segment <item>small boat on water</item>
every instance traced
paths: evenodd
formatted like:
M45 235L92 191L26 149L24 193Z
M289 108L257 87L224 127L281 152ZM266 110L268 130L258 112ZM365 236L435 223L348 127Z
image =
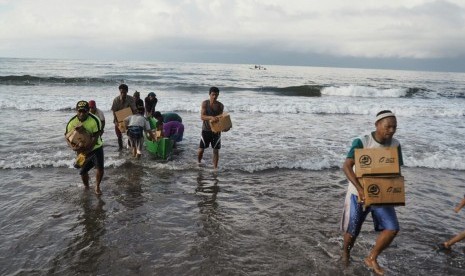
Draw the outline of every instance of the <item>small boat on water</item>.
M250 67L250 69L261 70L267 70L267 68L263 66L259 65L255 65L254 67Z

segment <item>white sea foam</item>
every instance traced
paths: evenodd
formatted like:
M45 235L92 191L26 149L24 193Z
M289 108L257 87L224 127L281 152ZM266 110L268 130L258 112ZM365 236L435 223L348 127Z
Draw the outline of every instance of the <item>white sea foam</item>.
M465 170L465 158L462 156L449 156L448 158L444 158L444 156L438 155L434 155L421 159L415 158L411 158L407 157L404 161L408 167L420 167L436 169L444 169L461 170Z
M443 117L463 117L465 113L465 107L462 100L446 99L414 99L391 97L386 97L381 100L374 101L368 97L349 97L341 100L340 96L335 95L322 97L288 97L277 95L263 95L258 92L250 92L248 97L238 97L233 93L222 94L220 100L225 103L226 112L234 112L256 114L256 113L283 114L352 114L359 115L376 114L379 110L388 109L395 111L397 115L424 117L432 116ZM101 95L87 95L75 97L58 97L53 93L47 96L21 95L7 95L0 99L0 109L5 110L13 110L28 111L32 110L47 111L62 111L74 113L75 102L81 99L94 99L107 118L112 118L111 110L111 102L115 95L111 92L106 92L107 96ZM183 92L176 92L176 97L171 93L159 92L159 102L156 108L162 112L179 112L198 113L200 109L200 103L206 99L206 95L199 95ZM340 93L346 96L349 94Z
M397 98L406 96L408 90L404 89L395 88L387 89L382 89L374 87L361 86L349 85L350 86L334 87L327 87L322 89L321 94L328 96L335 96L358 97L366 97L387 98Z
M227 154L223 154L225 160L221 160L221 170L237 170L251 173L275 169L291 169L314 170L320 170L332 168L341 168L343 159L339 153L337 156L328 155L321 158L312 158L293 160L289 159L281 160L272 155L268 160L260 159L235 159ZM59 156L48 156L41 153L32 152L30 153L24 153L0 160L0 169L12 169L45 168L49 167L60 168L73 168L74 160L74 156L67 153L65 159L60 153ZM465 170L465 159L463 156L443 154L439 152L426 157L420 157L413 155L409 155L409 151L404 151L404 163L405 167L420 167L438 169L442 169ZM199 169L198 165L193 160L178 160L164 161L148 160L144 162L144 166L157 170L173 171L194 170ZM123 165L129 157L119 157L111 156L105 158L105 168L117 168Z
M170 161L159 162L150 160L146 165L158 170L174 171L198 169L194 164L200 131L199 111L201 102L208 98L208 86L217 85L221 90L219 100L225 104L225 111L230 112L234 128L222 136L223 147L221 151L220 166L225 170L237 170L252 172L276 168L289 169L318 170L340 166L353 138L374 129L373 121L377 111L391 109L398 116L398 131L396 135L404 146L405 165L434 168L465 169L459 156L465 156L463 119L465 114L465 99L437 96L440 91L458 95L464 88L463 78L454 75L410 73L383 71L336 70L295 68L279 68L258 74L242 69L237 64L225 70L220 66L182 64L179 68L170 64L169 75L163 75L163 70L157 73L164 84L160 87L154 87L136 79L151 78L149 72L143 72L143 77L138 78L137 73L127 73L123 67L116 68L126 78L131 94L137 89L144 97L148 91L155 91L159 100L157 110L163 112L174 111L182 115L185 128L184 140L180 145L184 153ZM76 101L94 99L107 118L107 125L104 139L110 150L105 150L105 165L110 168L123 166L126 159L114 150L117 144L113 130L111 106L113 99L118 95L117 84L92 83L77 85L40 84L29 86L0 84L0 109L2 124L0 144L0 169L11 169L55 167L72 168L74 156L62 138L65 124L75 113L74 109ZM100 69L92 68L97 62L88 69L88 75L95 75L99 78L106 73ZM47 67L41 66L36 74L47 75L42 69ZM317 97L319 86L323 87L321 97ZM429 93L436 96L423 97L421 93ZM410 96L418 90L421 97ZM80 68L69 72L77 73L84 71ZM272 89L259 90L260 86ZM412 90L403 87L419 87ZM312 96L304 96L311 90ZM14 70L20 72L21 67Z

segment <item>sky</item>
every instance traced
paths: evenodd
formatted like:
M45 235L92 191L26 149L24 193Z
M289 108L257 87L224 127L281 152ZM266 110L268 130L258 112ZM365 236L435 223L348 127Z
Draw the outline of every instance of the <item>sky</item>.
M0 57L8 57L160 61L292 65L367 68L465 72L465 0L432 1L422 0L96 0L0 0Z

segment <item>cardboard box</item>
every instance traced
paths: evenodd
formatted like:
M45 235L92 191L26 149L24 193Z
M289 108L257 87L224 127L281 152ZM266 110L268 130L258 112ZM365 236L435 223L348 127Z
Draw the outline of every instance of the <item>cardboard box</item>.
M387 147L385 148L355 149L355 175L358 177L369 175L385 175L387 174L400 175L400 171L398 151L397 147Z
M394 177L368 177L358 178L363 187L365 196L365 206L376 205L398 205L405 206L405 193L404 176L396 176Z
M115 112L115 115L118 122L118 126L121 132L124 133L127 131L127 128L125 124L123 123L124 119L131 115L133 115L132 110L130 107L128 107L121 110Z
M127 127L125 122L123 121L119 122L118 123L118 128L120 129L121 133L126 133L127 131Z
M210 121L210 125L211 129L213 132L217 132L226 131L232 128L232 123L230 117L231 116L227 113L222 113L224 114L219 115L219 121L214 123Z
M91 135L81 126L77 126L76 128L68 132L65 136L67 140L69 145L72 149L76 151L89 147L91 142L92 142Z
M130 107L128 107L121 110L115 112L115 116L116 116L118 122L120 122L124 120L126 118L131 115L133 115L132 110Z

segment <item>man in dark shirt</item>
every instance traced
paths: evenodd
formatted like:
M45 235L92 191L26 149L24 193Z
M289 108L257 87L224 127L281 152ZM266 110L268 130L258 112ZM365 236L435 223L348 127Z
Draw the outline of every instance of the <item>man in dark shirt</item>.
M137 111L134 99L132 96L127 95L128 91L128 86L125 84L121 84L119 87L120 95L114 98L113 103L111 109L113 111L115 128L115 132L117 136L118 140L119 150L122 150L123 148L122 134L119 128L117 119L115 113L116 112L125 108L130 107L132 111L133 115Z
M150 92L146 98L145 99L145 103L146 115L149 116L154 116L156 106L158 101L154 92Z
M218 166L219 156L219 150L221 147L221 132L215 134L211 129L209 122L218 122L219 118L217 117L223 113L224 107L222 103L217 100L219 93L219 89L216 87L211 87L209 91L209 100L202 101L201 108L201 120L203 121L201 139L198 151L198 162L200 165L203 157L204 149L209 147L210 143L213 149L213 165L216 170Z

